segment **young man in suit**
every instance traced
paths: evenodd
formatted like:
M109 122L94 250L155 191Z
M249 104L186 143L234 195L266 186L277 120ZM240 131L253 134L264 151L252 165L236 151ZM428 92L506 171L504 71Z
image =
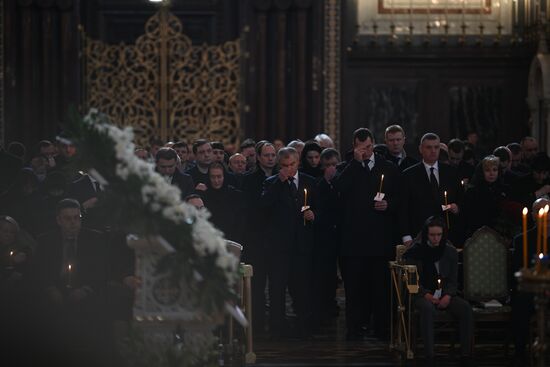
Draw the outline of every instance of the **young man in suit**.
M267 235L268 273L270 304L270 332L275 339L285 332L285 295L287 286L293 299L293 305L297 318L296 336L303 337L307 335L310 320L311 308L311 281L313 242L313 222L315 218L314 212L316 205L315 181L312 177L298 172L299 156L294 148L286 147L278 151L279 173L266 179L260 202L267 215Z
M393 256L394 246L397 242L393 223L400 200L399 189L400 173L398 168L383 157L374 154L374 139L372 133L367 128L359 128L353 134L353 151L339 167L339 171L333 182L342 197L342 239L339 251L340 262L346 296L346 323L348 340L363 339L363 327L370 322L371 315L374 321L373 330L376 335L383 339L387 338L389 317L387 303L390 287L387 261ZM383 192L384 196L380 198L377 192ZM385 179L381 183L383 174Z
M173 185L179 188L181 192L181 198L184 198L194 192L194 183L192 178L190 175L183 173L177 168L178 164L178 153L172 148L163 147L158 150L155 157L156 163L156 171L166 178Z
M400 211L400 224L402 235L402 240L405 245L409 246L422 228L424 221L431 216L440 216L446 218L447 214L443 210L442 205L448 204L448 214L450 227L449 238L456 246L461 244L461 227L458 220L459 206L462 196L462 188L456 170L451 166L438 162L440 147L440 139L435 133L427 133L421 139L419 150L422 157L422 161L410 167L403 172L403 183L402 187L403 197L403 207ZM445 198L445 191L448 196Z
M404 149L406 138L405 133L403 129L400 125L391 125L386 128L385 133L385 143L388 149L388 154L386 155L386 159L394 163L399 168L401 172L418 162L416 159L407 155Z

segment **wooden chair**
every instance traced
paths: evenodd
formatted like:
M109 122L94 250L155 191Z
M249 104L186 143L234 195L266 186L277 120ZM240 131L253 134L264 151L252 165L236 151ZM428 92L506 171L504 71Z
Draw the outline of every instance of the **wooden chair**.
M505 304L509 296L509 280L510 258L509 242L492 229L485 226L476 231L465 243L463 251L464 298L473 305L476 334L486 326L493 330L500 325L506 335L504 349L507 354L510 334L511 307ZM502 306L496 307L484 307L485 303L492 300L498 300Z

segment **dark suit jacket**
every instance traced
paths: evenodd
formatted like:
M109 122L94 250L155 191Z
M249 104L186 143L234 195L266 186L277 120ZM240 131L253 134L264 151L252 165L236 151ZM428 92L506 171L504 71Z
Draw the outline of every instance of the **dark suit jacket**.
M393 156L388 152L388 153L385 158L389 161L395 164L400 170L402 172L406 169L419 162L417 161L419 160L407 155L399 164L397 158Z
M96 294L102 292L106 286L107 270L107 254L104 236L99 232L82 228L77 240L77 246L76 261L71 278L72 285L76 288L84 286L88 286L92 288ZM60 230L58 229L39 236L37 240L38 244L36 251L35 262L36 280L39 290L43 290L49 287L54 286L60 289L64 288L66 284L66 279L60 274L65 265L63 262L63 244Z
M268 218L266 211L260 206L260 200L266 178L264 171L260 169L257 169L244 175L242 186L242 190L244 195L246 216L246 229L243 234L244 255L248 256L254 253L258 253L265 249L266 243L265 244L266 229Z
M414 238L420 231L426 219L431 216L444 216L441 206L444 204L444 191L447 191L448 197L448 203L456 203L460 208L462 197L462 188L456 171L453 167L439 162L439 192L437 196L434 196L428 176L422 161L403 172L403 183L402 187L403 197L403 208L400 212L399 219L402 235L409 235ZM458 224L455 214L449 213L451 231L455 230Z
M298 253L307 254L313 250L313 223L308 222L304 225L303 215L301 211L304 201L304 189L307 189L308 195L308 204L315 214L317 198L315 178L299 172L298 181L298 187L296 200L292 198L288 182L281 182L277 174L265 180L262 195L260 200L260 204L267 216L267 234L266 238L269 251L276 252Z
M172 178L171 184L178 187L181 192L181 198L183 199L194 192L195 185L193 179L190 175L183 173L176 169Z
M342 200L342 240L339 252L341 256L387 256L393 253L393 247L398 241L394 228L395 216L401 200L399 192L400 173L397 167L383 157L376 155L374 168L369 172L361 163L354 159L344 162L338 167L339 171L333 181L335 186L341 194ZM374 210L374 198L379 189L381 174L385 174L382 190L385 194L384 200L388 202L388 208L384 211Z

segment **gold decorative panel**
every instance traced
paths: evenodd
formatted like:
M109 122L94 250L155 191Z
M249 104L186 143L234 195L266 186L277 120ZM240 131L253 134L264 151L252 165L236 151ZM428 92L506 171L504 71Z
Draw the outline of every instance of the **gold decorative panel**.
M145 25L145 34L139 37L134 45L107 45L101 41L86 39L85 48L85 107L94 107L105 113L118 125L130 125L135 128L137 144L146 146L150 137L159 137L164 141L184 140L190 142L199 138L222 141L226 143L238 143L240 130L239 99L240 69L240 46L238 40L219 45L206 45L194 46L189 38L183 33L181 21L165 8L161 8Z

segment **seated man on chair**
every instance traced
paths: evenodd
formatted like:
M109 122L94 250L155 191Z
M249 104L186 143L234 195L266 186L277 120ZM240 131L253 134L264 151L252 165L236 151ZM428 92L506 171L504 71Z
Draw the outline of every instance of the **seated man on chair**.
M457 280L458 258L457 251L447 240L447 231L443 220L436 217L430 217L426 221L422 229L420 237L404 255L406 261L417 266L419 277L419 292L415 301L415 305L420 315L420 326L428 366L435 366L434 353L434 320L437 310L445 310L458 320L460 326L461 348L461 366L472 366L473 315L471 307L466 301L456 295L457 289Z

